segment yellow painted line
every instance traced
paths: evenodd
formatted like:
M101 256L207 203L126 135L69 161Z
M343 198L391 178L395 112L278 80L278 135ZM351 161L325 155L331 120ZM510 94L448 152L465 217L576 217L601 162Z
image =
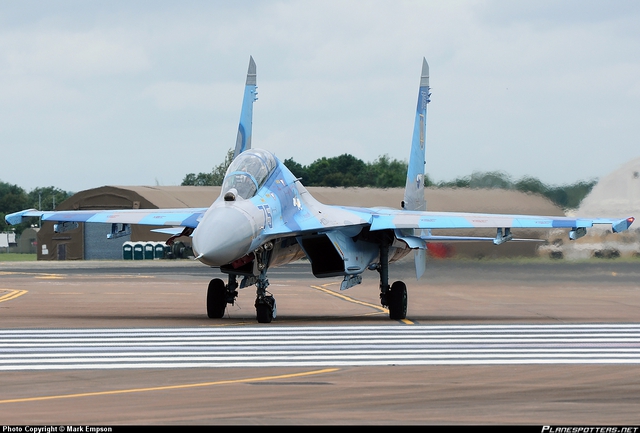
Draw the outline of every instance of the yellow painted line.
M76 278L97 278L102 280L111 279L153 279L157 276L149 275L126 274L116 275L106 275L84 274L67 275L63 274L53 274L34 272L24 272L4 271L0 271L0 275L31 275L38 279L53 279Z
M41 274L43 275L38 275L34 277L37 279L64 279L64 276L63 276L59 274Z
M373 304L355 299L337 292L330 290L325 287L334 284L338 283L329 283L322 286L318 286L312 285L311 287L318 290L346 301L360 305L366 306L380 311L381 312L388 312L387 308Z
M51 274L35 272L27 272L7 271L1 271L0 275L32 275L36 278L53 278L57 277L60 278L64 278L59 274Z
M388 309L384 307L355 299L345 295L333 291L326 288L326 286L335 285L339 283L334 282L318 286L312 285L311 287L333 296L337 297L346 301L360 305L366 306L380 311L388 314ZM402 319L401 322L407 324L413 324L415 323L408 319Z
M158 387L138 388L95 392L72 394L57 395L0 400L0 404L49 400L87 397L98 396L159 391L183 389L221 385L243 383L259 382L273 380L277 380L302 377L330 373L340 370L337 368L329 368L327 369L317 370L299 373L286 374L273 376L268 376L240 379L190 384L162 386Z
M27 293L29 291L25 290L18 290L4 289L0 289L0 291L5 291L9 292L5 294L0 296L0 302L3 302L11 300L23 295Z

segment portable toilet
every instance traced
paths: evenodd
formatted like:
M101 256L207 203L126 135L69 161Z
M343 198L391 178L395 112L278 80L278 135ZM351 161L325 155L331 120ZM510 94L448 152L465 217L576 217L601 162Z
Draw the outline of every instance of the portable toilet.
M136 260L143 260L144 258L144 244L140 242L136 242L133 246L133 259Z
M165 257L165 244L162 242L156 242L154 246L154 258L157 259L164 259Z
M129 241L123 243L123 259L126 260L133 260L133 249L134 243Z
M154 242L147 242L145 243L144 244L144 259L147 260L152 260L154 259L154 255L155 247Z

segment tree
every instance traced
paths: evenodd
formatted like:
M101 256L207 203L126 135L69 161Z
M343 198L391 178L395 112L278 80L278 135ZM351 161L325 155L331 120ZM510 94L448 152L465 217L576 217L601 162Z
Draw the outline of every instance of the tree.
M190 173L185 176L181 184L183 186L218 186L222 185L226 172L233 159L234 149L229 149L223 162L213 168L210 173Z
M365 186L381 188L403 187L406 182L407 162L393 159L386 155L379 156L374 162L366 163L350 154L343 154L336 157L322 157L305 166L288 157L283 163L297 178L301 178L305 186L323 186L338 187ZM459 177L450 181L442 181L435 184L425 175L424 182L426 186L462 188L486 188L515 189L522 192L542 195L564 209L577 208L584 197L591 191L597 180L580 181L570 185L550 186L531 176L525 176L515 182L507 173L500 171L475 172L470 176ZM182 185L221 185L227 168L231 161L233 153L230 149L224 162L213 169L211 173L188 174L184 179Z
M24 189L16 185L0 181L0 231L6 231L8 227L5 221L5 216L8 214L26 209L28 206L28 197ZM25 223L13 228L17 233L21 233L29 224Z
M476 172L472 173L469 186L472 188L505 189L512 189L513 183L510 178L510 176L503 172L499 171L495 171L491 172Z
M296 177L302 177L305 186L325 186L338 187L368 186L384 188L405 186L406 178L407 162L392 159L387 155L380 156L372 163L366 163L350 154L343 154L339 156L330 158L324 157L317 159L307 166L303 166L290 158L286 159L284 163ZM431 184L427 177L424 182Z
M38 187L32 190L28 194L28 207L46 211L55 210L57 205L58 205L71 196L73 193L62 190L53 186L47 187Z
M549 188L544 194L549 199L564 209L574 209L579 207L580 203L597 183L596 178L589 181L580 181L573 184L553 187Z
M406 162L392 159L387 155L381 155L374 162L367 165L367 178L365 184L368 186L372 186L381 188L400 187L404 186L406 182L407 164ZM428 179L425 175L425 181Z
M298 163L291 158L286 158L283 163L292 173L296 178L301 178L304 184L307 184L308 177L308 173L307 168Z
M519 191L527 193L531 193L544 195L548 191L548 187L542 182L538 179L530 176L525 176L519 180L514 184L515 188Z
M437 187L440 188L469 188L471 183L471 179L469 175L464 177L459 177L451 181L444 181L438 182Z

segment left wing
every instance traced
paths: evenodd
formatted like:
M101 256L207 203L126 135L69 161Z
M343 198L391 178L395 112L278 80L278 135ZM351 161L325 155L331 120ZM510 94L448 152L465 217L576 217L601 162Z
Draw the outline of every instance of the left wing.
M302 212L298 221L296 213L289 216L288 221L265 230L266 235L274 236L283 235L296 236L306 233L348 229L357 226L364 227L368 226L370 231L389 230L422 229L426 231L419 236L402 234L406 238L421 239L425 241L474 241L493 240L496 244L513 239L510 229L542 229L565 228L571 229L569 235L572 240L586 235L586 229L598 224L611 225L613 232L620 232L628 229L636 218L630 217L622 219L604 218L580 218L549 216L444 212L413 211L383 208L365 208L321 205L312 207L310 212ZM433 236L427 230L436 229L473 229L476 228L492 228L498 231L496 238L460 236Z
M611 224L613 232L620 232L628 229L636 218L630 217L622 219L602 218L581 218L525 215L457 213L451 212L427 212L380 210L372 214L371 230L416 228L421 229L453 229L486 228L567 228L575 229L588 228L596 224Z
M181 209L142 209L120 210L106 210L54 211L39 211L32 209L6 215L5 219L8 224L13 225L21 223L25 218L34 217L41 217L42 221L63 222L101 223L124 224L134 224L160 226L179 226L192 228L196 227L207 208L183 208Z

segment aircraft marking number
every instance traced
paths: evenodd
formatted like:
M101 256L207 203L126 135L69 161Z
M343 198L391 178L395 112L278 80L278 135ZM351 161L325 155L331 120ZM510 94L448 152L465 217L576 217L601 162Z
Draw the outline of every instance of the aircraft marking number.
M265 221L263 226L267 227L272 228L272 213L270 208L269 205L266 204L262 205L256 206L263 211Z

